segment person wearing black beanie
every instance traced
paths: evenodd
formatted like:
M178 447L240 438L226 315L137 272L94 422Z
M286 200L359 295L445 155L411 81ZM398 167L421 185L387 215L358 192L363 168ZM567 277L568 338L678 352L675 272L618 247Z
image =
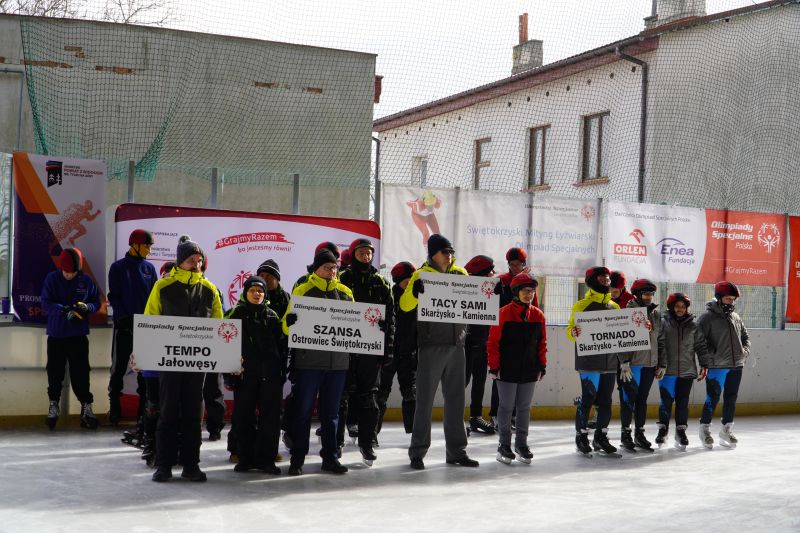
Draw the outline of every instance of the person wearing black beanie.
M284 315L288 306L290 296L288 292L284 290L280 283L281 278L280 269L278 263L272 259L268 259L261 263L257 269L256 275L265 281L267 289L267 305L281 317Z
M578 356L577 345L575 351L575 368L580 374L582 394L576 409L576 418L575 422L576 436L575 440L578 451L589 456L593 450L601 450L606 454L615 454L616 449L608 440L607 433L611 415L612 396L616 375L619 365L619 358L617 354L601 354ZM610 279L610 271L604 266L595 266L586 270L585 281L588 290L583 298L573 305L566 333L569 340L576 342L581 334L581 328L575 325L575 317L576 313L619 309L618 305L612 301L609 291ZM595 401L597 405L597 422L593 440L591 446L588 437L588 414Z

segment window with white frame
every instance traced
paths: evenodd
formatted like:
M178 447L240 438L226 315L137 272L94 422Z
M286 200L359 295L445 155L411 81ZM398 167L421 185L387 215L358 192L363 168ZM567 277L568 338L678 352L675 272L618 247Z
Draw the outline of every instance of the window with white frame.
M610 112L604 112L583 117L583 155L581 180L583 181L608 177L607 164L609 153L608 149L609 141L608 128Z

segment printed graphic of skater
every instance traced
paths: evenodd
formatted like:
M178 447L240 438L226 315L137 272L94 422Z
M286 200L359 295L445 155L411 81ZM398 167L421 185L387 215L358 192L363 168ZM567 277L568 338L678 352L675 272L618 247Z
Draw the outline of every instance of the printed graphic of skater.
M424 190L420 197L406 202L411 209L411 217L412 221L421 232L423 246L427 246L429 237L433 234L440 234L439 224L435 214L435 210L441 207L441 201L434 193L429 190Z
M87 230L82 223L83 219L90 223L103 212L99 209L92 213L93 204L91 200L87 200L82 204L74 203L69 205L62 215L53 225L53 231L56 241L61 243L65 238L71 246L75 245L76 240L86 234Z

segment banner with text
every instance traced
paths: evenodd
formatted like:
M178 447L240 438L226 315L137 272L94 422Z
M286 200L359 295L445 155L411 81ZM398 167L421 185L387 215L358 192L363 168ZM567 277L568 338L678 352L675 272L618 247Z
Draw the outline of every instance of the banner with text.
M787 294L786 321L792 323L800 323L800 300L797 296L800 292L800 217L794 216L789 216L789 235L790 241L789 264L789 271L787 283Z
M141 370L199 372L238 372L241 368L241 319L221 319L135 314L134 319L134 343L133 350L136 367Z
M575 323L581 330L576 342L578 356L584 356L645 350L650 348L650 340L649 331L646 326L647 320L646 310L642 308L628 308L620 310L596 311L575 313Z
M291 296L291 311L297 315L297 322L290 327L289 336L289 347L316 350L384 355L385 332L381 331L378 322L385 319L385 305L381 305L298 296Z
M419 277L423 282L424 292L419 294L417 318L421 321L472 324L494 325L498 323L499 311L499 295L494 293L498 280L493 278L440 274L428 272L422 272Z

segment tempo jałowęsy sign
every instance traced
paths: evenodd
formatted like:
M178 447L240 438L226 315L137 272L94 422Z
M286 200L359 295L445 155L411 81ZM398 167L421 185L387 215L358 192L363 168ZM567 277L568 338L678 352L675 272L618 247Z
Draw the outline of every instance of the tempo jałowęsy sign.
M495 288L499 280L494 278L440 274L421 272L419 278L423 280L424 292L419 294L417 319L421 321L492 325L498 324L499 310L499 295L495 294Z
M297 314L297 322L289 328L289 347L303 349L384 355L385 333L381 331L378 322L385 319L385 306L383 305L298 296L292 296L291 301L291 312Z
M576 313L574 324L582 329L576 341L578 356L585 356L646 350L650 349L650 340L649 331L646 326L647 318L646 310L638 308L629 308L618 310L596 311Z
M136 314L134 318L134 342L135 366L140 370L199 372L238 372L241 368L241 340L242 334L241 319L222 319Z

